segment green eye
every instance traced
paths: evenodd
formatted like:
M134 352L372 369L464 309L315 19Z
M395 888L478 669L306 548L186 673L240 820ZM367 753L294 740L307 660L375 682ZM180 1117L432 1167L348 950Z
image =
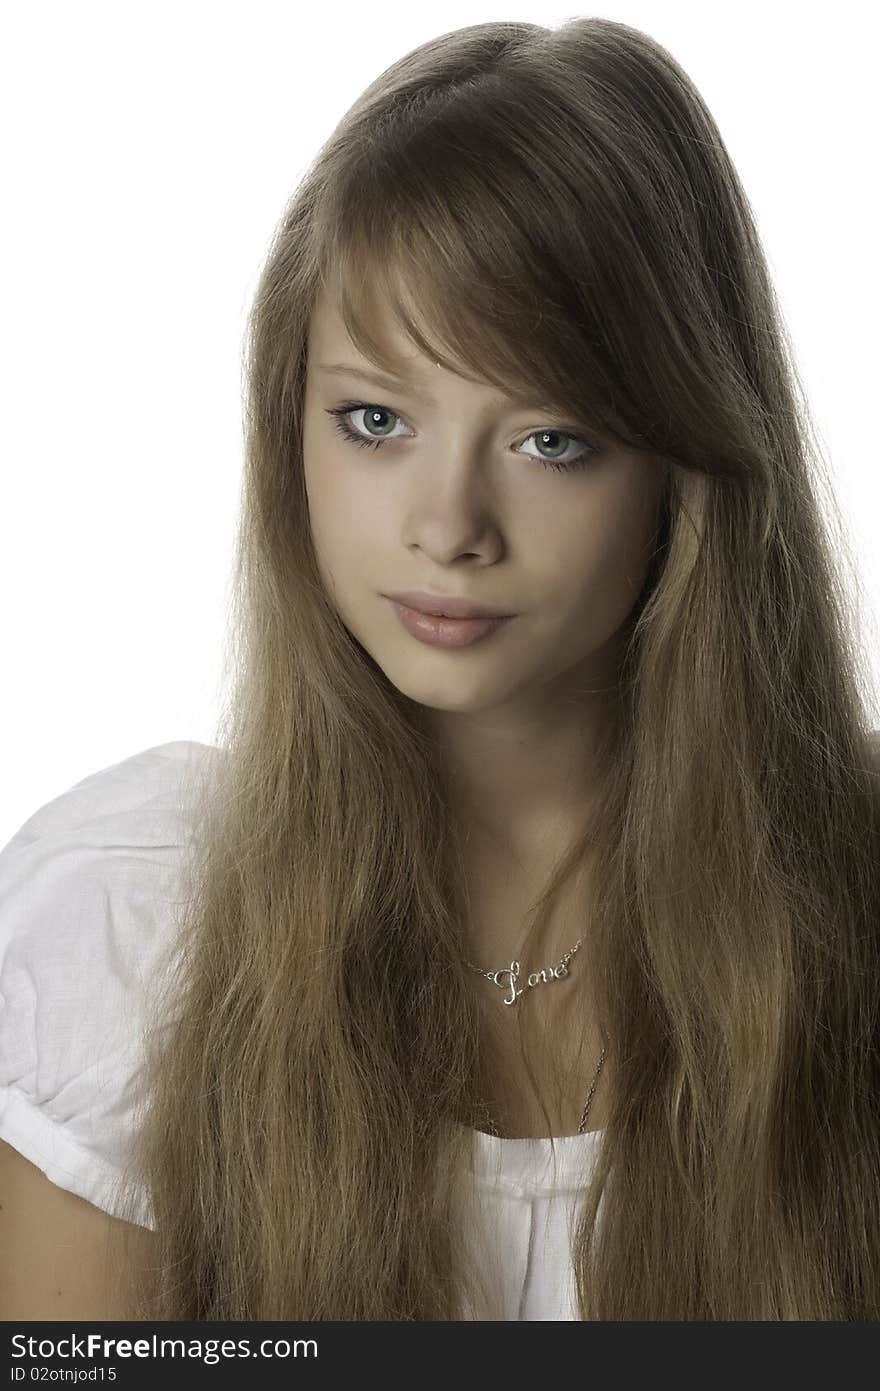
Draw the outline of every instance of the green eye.
M368 436L353 428L347 419L360 410L375 415L386 415L398 421L402 418L388 407L375 403L347 402L337 407L327 409L327 413L336 419L335 427L346 441L364 448L377 449L394 436ZM530 432L526 439L560 439L564 442L563 450L574 440L582 445L581 453L572 458L566 459L539 454L527 456L536 459L546 467L561 471L569 471L586 468L599 451L575 431L559 429L553 427Z

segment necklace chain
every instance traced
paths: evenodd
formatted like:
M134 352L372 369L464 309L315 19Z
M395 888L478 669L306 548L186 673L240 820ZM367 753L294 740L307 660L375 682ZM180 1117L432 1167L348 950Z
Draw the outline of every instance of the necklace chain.
M517 987L517 981L521 973L519 960L512 960L509 966L495 971L483 970L469 961L464 962L468 967L497 986L511 991L503 1000L504 1006L515 1005L527 986L531 988L542 983L548 983L562 978L568 974L568 964L582 944L584 938L580 938L571 949L565 953L554 966L530 973L526 980L526 986ZM604 1045L595 1071L578 1128L578 1133L583 1133L591 1106L596 1086L607 1053Z

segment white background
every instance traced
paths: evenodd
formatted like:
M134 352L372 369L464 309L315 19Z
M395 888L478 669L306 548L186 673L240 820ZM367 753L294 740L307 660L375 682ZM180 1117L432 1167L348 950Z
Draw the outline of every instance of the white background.
M294 2L77 3L7 3L0 42L0 113L4 138L2 244L2 506L0 510L3 622L1 845L33 811L80 779L145 748L176 739L211 740L220 694L220 667L242 458L241 367L244 319L277 218L315 151L362 89L396 58L430 37L488 19L522 19L551 25L591 11L512 3L302 5ZM878 305L876 259L877 36L871 6L739 2L735 4L606 3L598 13L644 30L668 48L696 82L716 120L753 205L865 588L862 636L873 664L873 704L880 682L876 381Z

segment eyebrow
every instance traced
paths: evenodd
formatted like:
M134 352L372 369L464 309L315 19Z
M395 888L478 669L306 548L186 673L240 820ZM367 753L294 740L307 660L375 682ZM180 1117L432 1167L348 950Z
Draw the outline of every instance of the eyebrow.
M430 394L405 381L386 374L364 370L344 363L318 364L318 370L327 375L354 377L389 391L405 391L425 405L436 406L437 402Z
M431 394L411 383L393 376L363 369L344 363L323 364L319 362L316 369L326 375L337 376L350 376L392 392L402 392L428 406L437 407L437 401ZM510 398L520 405L543 410L557 411L561 408L549 402L523 395Z

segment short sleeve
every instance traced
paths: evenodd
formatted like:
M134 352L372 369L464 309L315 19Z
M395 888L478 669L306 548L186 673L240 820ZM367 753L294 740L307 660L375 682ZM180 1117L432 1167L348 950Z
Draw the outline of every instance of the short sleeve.
M120 1206L116 1189L139 1113L146 996L156 961L177 929L182 871L190 838L190 805L199 769L214 751L213 746L180 741L148 749L89 776L32 814L0 852L0 1137L34 1164L54 1183L117 1217L152 1227L152 1209L143 1193L134 1209Z

